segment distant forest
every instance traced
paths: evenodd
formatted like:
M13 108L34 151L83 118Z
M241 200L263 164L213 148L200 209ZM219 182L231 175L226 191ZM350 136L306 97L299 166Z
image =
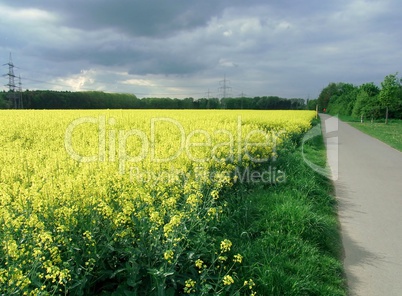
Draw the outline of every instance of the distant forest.
M190 97L185 99L169 98L145 98L139 99L134 94L114 93L108 93L96 91L77 92L63 91L37 90L32 91L28 90L21 93L22 99L22 105L24 109L127 109L250 109L273 110L301 110L307 108L305 100L300 98L290 99L282 98L275 96L226 98L221 99L215 98L205 98L195 99ZM6 92L0 93L0 108L3 109L13 108L13 98L14 93ZM15 93L16 96L20 96L20 93Z

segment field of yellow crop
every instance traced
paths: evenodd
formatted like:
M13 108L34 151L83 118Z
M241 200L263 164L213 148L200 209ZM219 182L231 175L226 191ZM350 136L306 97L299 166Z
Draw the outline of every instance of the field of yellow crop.
M308 111L248 111L98 110L88 111L0 111L0 271L0 295L110 295L175 295L179 293L198 295L240 294L249 295L253 293L254 280L241 277L242 256L230 240L216 233L221 216L230 200L230 189L244 183L280 181L280 174L268 180L261 173L264 167L276 160L279 150L309 129L315 113Z

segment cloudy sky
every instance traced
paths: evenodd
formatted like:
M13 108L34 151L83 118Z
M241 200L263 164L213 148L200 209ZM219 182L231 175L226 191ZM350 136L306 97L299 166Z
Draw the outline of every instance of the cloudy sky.
M161 97L218 97L222 95L223 80L226 76L227 95L236 96L243 94L247 96L277 95L283 97L315 98L329 82L348 82L358 85L367 82L380 83L386 75L402 70L402 13L399 0L221 0L84 0L0 0L0 64L8 63L10 51L15 65L15 74L22 77L23 89L86 90L96 90L133 93L140 97L154 96ZM7 89L8 77L2 77L1 89ZM8 72L7 66L1 66L2 75Z

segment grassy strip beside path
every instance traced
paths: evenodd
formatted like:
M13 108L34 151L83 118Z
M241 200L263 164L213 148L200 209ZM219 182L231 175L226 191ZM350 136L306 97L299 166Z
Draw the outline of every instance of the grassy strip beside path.
M286 182L267 186L260 185L248 190L239 187L236 196L232 197L233 201L229 206L229 213L223 222L221 231L232 240L240 253L244 255L244 271L243 278L252 278L256 284L257 295L346 295L346 290L341 259L341 244L337 216L336 202L331 193L333 188L331 182L313 171L304 163L300 148L288 147L274 165L286 174ZM326 159L325 148L322 137L315 137L304 148L307 158L318 164L325 164Z
M339 119L347 123L365 133L383 142L400 151L402 151L402 120L393 119L389 120L389 124L385 124L384 119L378 119L373 121L372 123L369 119L362 123L360 122L360 118L356 118L351 116L339 116Z
M361 122L350 122L349 124L367 134L380 140L394 148L402 152L402 120L391 120L388 124L376 122L373 123L369 122L359 123Z

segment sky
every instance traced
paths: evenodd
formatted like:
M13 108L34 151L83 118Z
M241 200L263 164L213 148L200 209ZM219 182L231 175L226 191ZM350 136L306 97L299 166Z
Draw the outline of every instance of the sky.
M77 91L98 91L132 93L139 97L199 98L203 97L242 96L278 96L286 98L315 99L324 87L331 82L345 82L357 85L368 82L379 85L385 76L402 70L402 13L399 0L220 0L84 0L0 0L0 54L1 74L8 74L9 56L11 51L15 75L21 77L22 89L41 89ZM7 90L8 77L0 75L0 89Z

